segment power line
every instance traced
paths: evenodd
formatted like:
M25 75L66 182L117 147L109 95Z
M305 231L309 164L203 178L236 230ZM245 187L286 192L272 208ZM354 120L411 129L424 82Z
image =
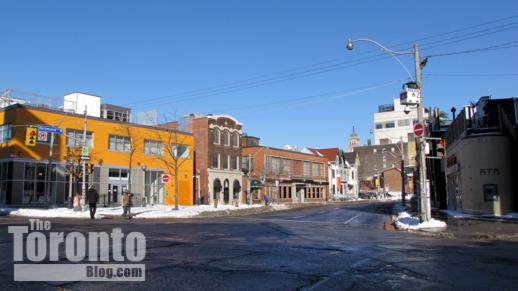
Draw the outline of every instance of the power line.
M518 76L518 73L506 73L486 74L483 73L479 74L453 74L430 73L426 74L423 74L423 76L440 77L514 77Z
M306 70L285 75L280 75L278 73L263 75L261 77L273 76L266 79L254 81L257 78L251 78L241 81L233 82L220 86L215 86L203 89L193 90L177 94L133 102L136 103L145 102L149 104L150 100L159 100L179 96L184 98L171 101L179 102L196 99L197 98L185 98L192 97L204 96L202 98L234 92L257 87L259 87L254 85L267 85L305 77L312 76L311 72L315 72L315 75L346 68L349 62L340 62L329 65ZM490 33L494 33L516 28L518 26L505 28L505 27L518 23L516 22L502 25L463 35L451 37L444 40L430 42L437 45L429 48L450 44L474 38L484 36ZM518 15L511 16L479 24L456 30L419 39L417 40L422 40L434 38L459 32L482 26L507 20L518 17ZM469 38L465 38L460 40L447 42L446 41L469 35ZM296 68L289 70L281 71L283 72L291 72L299 70ZM310 65L298 68L309 68L315 65ZM331 62L331 60L316 64L316 65ZM375 58L381 54L377 54L368 58ZM480 32L488 32L485 34L480 35ZM500 28L501 30L493 31ZM415 41L404 42L410 43ZM385 59L385 57L379 59Z
M231 108L230 109L226 108L225 111L238 111L257 108L262 107L268 107L274 105L287 104L315 99L318 99L322 97L327 97L320 100L321 101L332 99L336 99L353 95L362 93L373 90L400 82L406 79L398 79L391 81L387 82L373 85L366 86L351 90L350 89L313 95L301 97L292 98L276 101L254 104Z
M491 51L495 50L508 49L516 47L518 47L518 41L513 41L506 43L492 46L481 48L451 52L446 53L434 54L427 56L428 58L437 57L448 56L455 55L472 53L479 52Z

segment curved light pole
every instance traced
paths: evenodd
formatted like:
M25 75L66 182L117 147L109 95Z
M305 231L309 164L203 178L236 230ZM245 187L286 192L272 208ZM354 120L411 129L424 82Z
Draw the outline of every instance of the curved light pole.
M431 210L430 199L426 185L426 167L425 144L425 139L424 136L417 139L418 145L418 156L419 178L419 191L420 205L419 209L421 221L429 221L431 218ZM415 81L419 89L421 89L421 60L419 54L419 48L417 44L414 44L413 51L395 51L388 48L376 41L369 39L361 38L363 39L348 39L346 46L347 50L352 50L354 47L354 42L368 42L377 46L394 57L410 76L409 72L406 68L396 57L398 55L414 55L415 71ZM423 124L424 120L424 110L422 92L421 93L421 98L420 103L417 104L417 115L419 123Z

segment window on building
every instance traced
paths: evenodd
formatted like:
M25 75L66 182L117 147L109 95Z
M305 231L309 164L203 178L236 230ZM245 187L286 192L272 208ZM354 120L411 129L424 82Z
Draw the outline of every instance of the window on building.
M228 155L224 154L222 157L222 168L224 169L228 169Z
M276 174L280 172L280 159L276 157L271 157L271 171Z
M410 120L408 119L401 119L403 120L398 120L398 127L405 127L410 125Z
M388 144L390 143L390 139L386 138L382 138L381 140L380 138L380 144L383 145Z
M232 156L232 169L235 170L239 170L239 157L237 156Z
M107 110L106 114L106 118L112 120L114 119L114 112L110 110Z
M284 175L290 175L291 173L291 160L287 159L283 159L283 171L282 171Z
M226 130L224 130L223 133L223 141L225 146L229 146L230 144L230 133Z
M219 166L220 154L218 154L214 153L212 157L212 168L217 169L219 169Z
M172 153L174 158L180 158L184 159L189 158L189 147L188 145L180 144L173 144L172 147Z
M12 135L12 126L9 124L5 124L0 126L0 143L6 143L11 139Z
M163 152L163 144L161 141L149 140L144 140L144 153L147 155L158 156L162 156Z
M66 145L70 147L82 147L83 137L83 130L67 129L66 132ZM93 148L93 139L92 132L87 132L86 137L86 143L88 147Z
M233 135L233 146L235 147L239 147L239 135L236 131Z
M393 121L389 121L391 122L386 122L385 124L385 128L395 128L395 122Z
M128 180L129 173L128 169L113 168L109 168L108 172L110 181L111 180Z
M214 128L213 134L214 144L220 144L220 132L218 128Z
M320 176L319 169L319 164L313 163L313 167L312 172L313 176Z
M376 123L375 126L376 129L382 129L383 128L383 124L381 123Z
M303 169L303 175L306 176L310 176L310 162L304 162Z
M131 148L131 142L129 137L112 135L109 135L109 150L113 151L124 152L129 152Z

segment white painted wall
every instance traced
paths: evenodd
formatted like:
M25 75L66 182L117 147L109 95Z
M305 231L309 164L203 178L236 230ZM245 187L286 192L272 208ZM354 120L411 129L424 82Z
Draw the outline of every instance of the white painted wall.
M65 111L71 112L79 114L84 114L85 105L87 109L87 116L100 117L101 99L99 96L92 95L76 92L69 94L64 96L64 105L63 107Z
M399 143L401 138L403 139L403 142L408 142L408 133L413 133L413 121L417 119L417 110L415 106L411 107L408 115L404 111L405 106L401 105L399 99L393 99L394 107L394 111L384 112L378 112L374 113L374 125L373 132L375 141L373 142L376 144L380 144L380 139L389 139L391 143ZM385 123L392 121L396 124L394 128L385 128ZM375 128L377 124L383 124L383 128L379 129ZM405 122L406 119L408 125L401 125L400 122Z

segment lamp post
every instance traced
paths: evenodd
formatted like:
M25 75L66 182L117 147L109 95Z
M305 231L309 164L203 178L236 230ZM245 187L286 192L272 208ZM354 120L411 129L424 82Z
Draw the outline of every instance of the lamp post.
M200 205L201 205L201 197L200 180L201 176L199 168L198 170L197 168L196 173L194 176L196 180L197 184L197 204Z
M424 134L423 137L417 139L418 147L418 159L419 179L420 217L420 221L429 221L431 217L430 197L429 196L426 185L426 167L425 144ZM410 76L411 77L409 72L404 65L396 56L401 55L414 55L415 73L415 81L418 89L421 89L421 61L419 53L419 48L417 44L414 44L412 51L405 51L401 52L392 50L373 40L369 39L348 39L346 48L351 51L354 47L353 43L362 41L371 43L379 47L394 57ZM417 116L419 124L424 122L424 110L422 94L421 95L421 100L417 104Z

